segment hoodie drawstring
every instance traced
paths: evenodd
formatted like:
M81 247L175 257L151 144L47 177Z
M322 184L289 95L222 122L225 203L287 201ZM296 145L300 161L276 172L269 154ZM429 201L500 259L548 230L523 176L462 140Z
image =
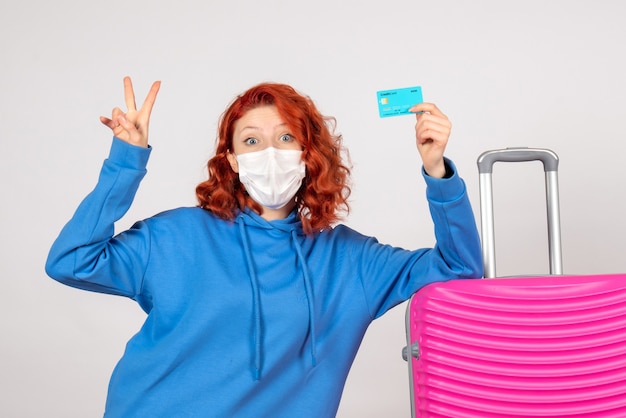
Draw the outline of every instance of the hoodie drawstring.
M306 294L309 314L309 327L311 346L311 358L313 367L316 367L316 357L315 316L313 301L313 292L308 267L297 239L297 235L295 230L292 230L292 237L298 258L302 267Z
M254 379L259 381L260 377L262 351L261 346L261 317L260 294L258 279L252 260L252 256L245 228L244 222L239 222L239 228L243 243L248 267L253 295L254 330L254 344L255 348L254 365Z
M242 218L239 224L239 229L242 240L248 268L253 296L254 334L254 380L260 380L262 363L262 322L261 305L259 283L258 277L253 262L252 253L244 222ZM297 230L291 229L291 237L295 247L298 260L303 272L304 284L308 308L311 358L312 366L316 367L316 355L315 314L314 310L312 285L307 265L300 246L297 239Z

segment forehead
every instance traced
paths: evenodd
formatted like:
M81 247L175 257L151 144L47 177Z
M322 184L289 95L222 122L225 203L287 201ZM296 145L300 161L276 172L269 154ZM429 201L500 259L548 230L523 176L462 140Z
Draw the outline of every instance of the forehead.
M286 124L278 112L277 108L273 105L265 105L253 108L249 110L240 118L234 123L234 132L236 133L248 129L269 129Z

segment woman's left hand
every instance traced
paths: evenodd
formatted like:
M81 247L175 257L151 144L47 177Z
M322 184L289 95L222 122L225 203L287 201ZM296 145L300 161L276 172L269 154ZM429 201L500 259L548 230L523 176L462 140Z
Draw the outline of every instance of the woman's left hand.
M429 103L422 103L412 107L410 111L416 113L416 123L415 127L416 135L416 144L424 165L424 169L428 175L432 177L441 178L445 176L446 172L443 156L449 137L451 130L451 123L448 119L435 104Z

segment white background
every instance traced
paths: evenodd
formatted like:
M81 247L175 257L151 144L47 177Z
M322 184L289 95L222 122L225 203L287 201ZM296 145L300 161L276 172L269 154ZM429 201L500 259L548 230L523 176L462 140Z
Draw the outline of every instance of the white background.
M75 290L46 278L43 268L48 248L81 199L92 189L110 144L110 133L97 119L123 103L122 77L132 75L140 103L154 79L163 82L151 123L152 156L148 173L131 210L118 226L126 229L133 221L172 207L195 205L194 186L205 178L204 165L213 150L217 118L235 95L261 81L286 82L312 97L323 113L335 116L353 161L352 213L345 223L386 243L411 248L433 245L433 235L414 143L412 117L378 118L375 91L421 84L425 100L438 103L455 125L447 153L467 182L478 220L478 178L475 160L483 150L513 146L546 147L559 153L564 270L572 274L626 272L626 202L624 198L626 135L625 3L619 0L435 1L279 1L154 1L2 0L0 7L0 185L2 190L0 272L0 417L101 417L109 376L128 339L139 327L145 314L130 300ZM539 163L497 165L494 171L499 275L547 272L543 176ZM404 343L404 308L402 304L371 325L346 385L338 417L409 417L408 376L400 353Z

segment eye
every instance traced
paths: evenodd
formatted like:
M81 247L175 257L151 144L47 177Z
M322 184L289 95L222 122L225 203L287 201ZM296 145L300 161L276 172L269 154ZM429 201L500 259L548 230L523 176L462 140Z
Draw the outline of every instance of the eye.
M283 134L282 136L281 134L280 141L283 142L292 142L295 140L291 134Z
M245 139L244 142L246 145L254 145L258 143L259 141L255 138L252 137Z

